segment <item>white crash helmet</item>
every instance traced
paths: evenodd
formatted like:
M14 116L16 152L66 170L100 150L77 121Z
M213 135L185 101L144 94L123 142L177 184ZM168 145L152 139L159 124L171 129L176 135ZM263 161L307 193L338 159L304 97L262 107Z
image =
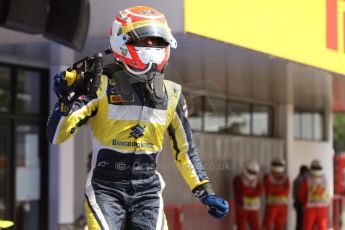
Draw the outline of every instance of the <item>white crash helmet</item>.
M311 175L315 177L318 177L323 175L323 168L320 161L316 159L311 162L310 171Z
M253 180L257 178L259 174L259 164L255 161L249 161L245 164L245 168L243 172L244 176L249 180Z
M118 16L114 20L110 32L110 45L116 60L117 61L123 64L126 70L133 75L139 77L151 71L161 72L166 65L170 55L170 47L175 48L177 47L177 43L172 34L165 18L163 14L157 10L146 6L134 6L119 12ZM150 37L156 38L161 42L156 46L139 46L132 43Z
M275 173L279 174L284 173L286 166L286 161L282 158L280 158L276 157L278 158L273 158L271 164L271 169L273 173Z

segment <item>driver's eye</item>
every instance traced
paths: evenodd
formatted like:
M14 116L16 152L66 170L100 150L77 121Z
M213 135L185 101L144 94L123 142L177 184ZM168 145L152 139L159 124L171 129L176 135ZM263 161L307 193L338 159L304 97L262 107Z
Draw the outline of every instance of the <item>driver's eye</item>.
M157 46L158 44L158 43L157 39L149 38L147 38L141 41L142 46L143 45L152 46Z

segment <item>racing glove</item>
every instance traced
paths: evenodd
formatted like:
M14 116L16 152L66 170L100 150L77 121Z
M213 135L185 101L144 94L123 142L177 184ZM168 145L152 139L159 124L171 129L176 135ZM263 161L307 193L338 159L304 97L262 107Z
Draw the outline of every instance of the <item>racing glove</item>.
M71 108L74 101L74 99L72 100L73 96L75 96L75 80L71 80L71 78L66 77L66 73L67 72L63 71L58 73L54 76L54 91L58 98L58 102L60 109L61 112L69 113L68 112Z
M228 202L219 197L215 195L207 195L207 196L201 199L201 202L209 208L208 213L212 216L217 219L222 219L227 215L229 211L229 207Z
M69 98L71 94L75 89L75 80L73 79L68 78L65 71L63 71L54 75L54 91L56 95L59 99L60 100L66 103L67 102L69 101Z
M200 199L201 202L208 207L208 213L212 216L217 219L221 219L225 217L228 213L230 208L228 204L228 202L217 196L216 196L211 187L210 183L208 183L200 185L193 189L193 194Z

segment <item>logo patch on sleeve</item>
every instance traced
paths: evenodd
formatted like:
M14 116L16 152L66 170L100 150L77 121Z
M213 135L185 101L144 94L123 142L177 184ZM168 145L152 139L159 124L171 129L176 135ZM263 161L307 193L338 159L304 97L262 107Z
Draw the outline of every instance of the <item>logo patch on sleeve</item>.
M122 97L121 95L110 95L110 102L113 103L125 102L125 101Z
M112 94L110 95L109 96L109 101L111 104L115 104L125 102L132 102L134 101L134 97L133 96L131 100L127 100L124 98L119 94Z

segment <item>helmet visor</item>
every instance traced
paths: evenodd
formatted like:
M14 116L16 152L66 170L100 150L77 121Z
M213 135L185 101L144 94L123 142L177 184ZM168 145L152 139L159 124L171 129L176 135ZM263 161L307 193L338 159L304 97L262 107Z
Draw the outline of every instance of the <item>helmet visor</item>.
M273 161L271 165L273 166L271 167L283 167L286 165L282 162L275 161L274 162Z
M128 34L126 43L127 42L128 42L132 43L136 41L146 39L144 38L151 37L162 38L165 43L163 42L157 46L166 46L170 44L171 48L176 48L177 46L176 40L174 38L170 31L170 30L166 24L156 21L142 21L144 22L139 22L130 24L122 28L122 33Z
M247 169L247 172L251 175L258 175L258 172L254 170Z

